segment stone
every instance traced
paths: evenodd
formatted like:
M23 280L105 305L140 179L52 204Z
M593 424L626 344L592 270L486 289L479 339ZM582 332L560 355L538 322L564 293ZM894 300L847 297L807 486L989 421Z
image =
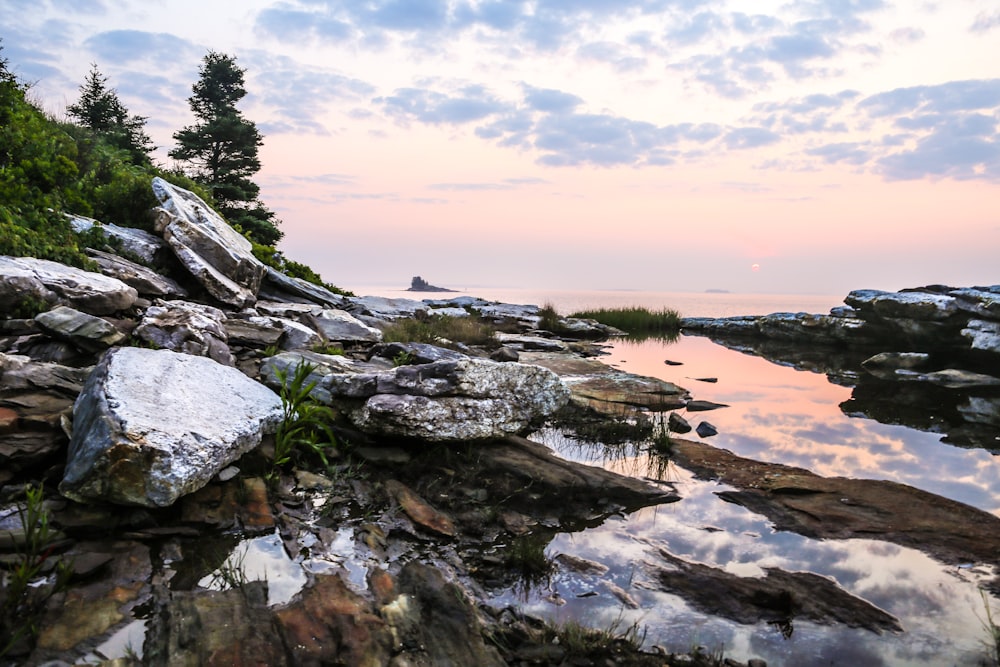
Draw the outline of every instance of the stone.
M686 403L685 407L689 412L708 411L728 407L728 405L705 400L702 400L691 400Z
M282 327L276 326L267 318L257 318L248 319L228 318L222 322L227 342L256 347L264 348L278 344L282 339L285 332Z
M687 433L691 431L692 427L688 421L683 417L675 412L671 411L668 418L668 430L672 432L681 433Z
M695 430L700 437L705 438L713 436L718 434L717 428L709 422L703 422L705 421L699 423Z
M196 195L157 177L152 180L152 190L161 204L155 222L155 228L164 238L183 265L206 289L217 301L240 308L253 304L267 268L253 255L251 242L236 231Z
M125 340L125 335L105 320L76 310L66 306L58 306L35 317L36 324L47 334L70 343L82 350L93 352L103 351Z
M845 298L844 302L864 313L867 309L884 318L935 321L945 320L958 311L957 300L954 296L917 291L888 292L873 290L854 290Z
M493 352L490 356L492 360L500 362L516 362L520 360L520 356L517 350L506 346L502 346Z
M191 302L175 300L176 301L157 301L156 305L149 307L134 332L135 336L159 349L170 350L198 356L204 356L226 365L233 365L234 361L228 347L228 334L225 325L226 315L216 307Z
M335 293L324 287L299 278L288 276L271 267L267 267L262 288L268 294L277 291L319 306L330 308L335 307L344 307L346 301L344 297Z
M468 358L467 354L425 343L411 342L407 343L394 342L376 346L372 351L372 355L394 361L405 357L407 364L423 364L441 361L453 361Z
M67 305L94 315L105 315L125 310L131 307L139 296L136 290L117 279L47 260L25 257L0 256L0 312L10 312L26 299L51 305Z
M362 297L347 297L345 309L353 313L364 315L387 321L391 321L403 318L412 318L429 312L429 306L424 302L406 298L393 298L373 296L364 296ZM463 315L469 314L463 310Z
M451 518L435 509L409 488L400 482L390 479L385 482L385 487L390 496L395 500L406 515L415 523L423 528L440 536L447 537L454 537L456 533L455 525Z
M154 265L163 261L172 255L168 246L164 240L143 229L119 226L112 223L101 223L91 218L70 214L70 225L79 233L90 229L96 226L107 238L112 239L120 245L122 249L131 255L140 259L148 265Z
M978 350L988 352L995 354L1000 354L1000 322L996 321L986 321L978 319L970 319L966 327L961 330L960 335L969 341L969 347L973 350Z
M155 297L186 297L188 291L171 278L166 277L146 267L113 254L87 248L87 255L93 259L99 266L103 274L115 278L136 289L139 294Z
M517 350L561 352L569 350L568 344L558 339L552 339L536 336L503 333L498 331L493 337L504 346L509 346Z
M341 408L356 428L371 434L418 438L433 441L450 441L490 439L521 432L545 419L566 403L570 394L556 375L542 367L517 363L500 363L484 359L470 358L388 368L324 355L289 353L269 357L261 367L261 377L273 386L279 386L277 372L291 374L300 362L317 365L309 379L317 382L312 394L318 400Z
M326 309L320 311L309 318L310 322L315 328L326 340L347 343L376 343L382 341L382 332L378 329L364 323L345 311L336 309Z
M168 507L180 497L201 488L219 472L262 441L263 434L274 430L282 417L281 401L275 393L236 370L202 357L146 348L118 348L108 351L88 379L74 407L73 431L65 473L58 489L66 497L83 502L99 501L151 507Z
M930 355L926 353L884 352L872 356L861 363L862 367L869 371L882 370L888 370L892 371L900 369L913 370L926 366L930 360Z

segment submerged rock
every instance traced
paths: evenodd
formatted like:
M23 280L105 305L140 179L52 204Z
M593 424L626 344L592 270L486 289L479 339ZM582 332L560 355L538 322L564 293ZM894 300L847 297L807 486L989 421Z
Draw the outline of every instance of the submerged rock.
M216 473L259 444L264 433L275 428L282 415L280 400L276 394L237 371L204 358L162 350L119 348L109 351L91 375L74 407L74 424L67 466L59 489L65 496L83 502L98 501L154 507L167 507L182 496L203 487Z

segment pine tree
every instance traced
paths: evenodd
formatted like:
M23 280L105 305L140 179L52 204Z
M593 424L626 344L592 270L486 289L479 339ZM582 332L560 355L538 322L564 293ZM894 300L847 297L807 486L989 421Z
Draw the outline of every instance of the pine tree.
M67 107L67 113L114 147L127 151L135 164L146 164L150 163L149 154L155 148L150 138L145 132L146 117L130 114L118 97L117 92L107 86L107 77L101 74L96 64L92 64L92 68L85 81L80 87L80 99Z
M247 94L244 84L244 69L238 67L234 57L211 51L203 59L199 80L192 87L193 95L187 100L198 122L173 134L178 146L169 153L172 158L190 165L192 177L210 188L220 213L232 224L240 226L257 242L273 246L283 235L276 227L277 219L258 199L259 187L250 178L262 167L257 152L263 141L254 123L244 117L235 105Z

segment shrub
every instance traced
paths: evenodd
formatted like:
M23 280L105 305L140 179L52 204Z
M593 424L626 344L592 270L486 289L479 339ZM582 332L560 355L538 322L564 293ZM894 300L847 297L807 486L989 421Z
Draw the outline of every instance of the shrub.
M570 317L584 319L592 319L606 325L620 329L628 333L631 337L638 338L658 337L670 340L676 339L680 331L680 314L676 311L665 307L655 312L643 307L618 307L584 311L575 313Z

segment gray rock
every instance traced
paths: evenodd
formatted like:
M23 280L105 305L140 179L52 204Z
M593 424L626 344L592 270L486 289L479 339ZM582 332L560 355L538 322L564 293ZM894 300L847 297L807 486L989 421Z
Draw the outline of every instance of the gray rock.
M214 476L259 443L264 433L275 429L282 415L281 401L275 393L236 370L201 357L160 350L125 347L109 351L90 376L74 407L73 433L64 477L59 487L62 495L82 502L97 501L153 507L167 507L182 496L204 486Z
M336 309L325 309L309 316L309 321L326 340L348 343L358 342L367 343L375 343L382 341L382 332L378 329L364 323L345 311Z
M519 352L512 348L503 346L491 353L490 358L495 361L502 362L517 362L520 358Z
M12 309L27 298L52 305L67 305L89 313L99 315L110 314L130 308L138 297L137 291L119 280L97 273L85 271L47 260L25 257L0 256L0 312Z
M717 435L718 432L716 427L708 422L702 422L699 423L695 430L700 437L705 438Z
M309 379L317 383L312 395L318 400L340 407L358 429L371 434L419 438L432 441L453 441L490 439L521 432L552 414L569 400L569 392L556 375L543 367L516 363L500 363L484 359L472 358L379 369L370 364L312 354L283 353L267 359L261 367L261 376L272 386L278 385L278 371L289 375L298 363L305 362L317 365Z
M845 300L846 303L862 312L871 311L884 318L933 321L940 321L946 319L958 311L957 301L954 296L918 291L886 292L875 290L856 290L851 292Z
M102 351L122 341L126 336L105 320L65 306L58 306L35 317L35 322L46 334L70 343L82 350L93 352Z
M88 248L87 253L99 266L103 274L115 278L135 288L139 294L157 297L187 297L187 291L174 280L161 275L146 267L123 258L116 255Z
M957 299L956 304L959 309L970 313L977 317L991 319L1000 320L1000 286L989 287L963 288L950 291L949 295Z
M346 309L352 313L369 316L381 320L390 321L402 318L413 318L419 313L427 313L429 309L427 303L407 298L392 298L373 296L365 296L363 297L349 297L345 300L350 304ZM463 310L463 315L469 314Z
M158 301L156 305L152 306L147 309L141 322L134 332L137 337L158 348L170 350L198 356L207 356L224 365L233 365L234 361L227 345L228 336L224 323L226 319L225 314L220 310L211 306L183 301Z
M425 343L411 342L407 343L393 342L380 345L373 349L373 355L393 361L405 359L409 365L431 363L441 361L452 361L467 358L467 354Z
M220 302L238 307L243 307L254 303L267 267L253 256L251 242L237 232L196 195L157 177L152 180L153 192L161 203L155 222L155 229L161 233L185 268Z
M561 340L545 338L540 336L523 335L500 332L496 332L493 337L504 346L509 346L517 350L543 351L554 352L564 352L569 350L569 345Z
M1000 322L994 321L986 321L978 319L969 320L967 327L961 330L961 336L969 340L971 349L989 352L996 354L1000 354Z
M692 427L688 421L683 417L675 412L670 412L668 419L668 430L672 432L681 433L687 433L691 431Z
M123 250L140 259L147 264L152 265L169 258L172 254L166 242L161 238L142 229L118 226L112 223L102 223L87 217L75 215L69 215L71 226L78 232L86 231L96 226L106 237L119 242Z
M346 303L345 297L338 295L323 287L302 279L288 276L271 267L266 268L264 288L269 295L275 291L287 294L298 299L324 307L344 307Z
M265 348L279 343L284 335L284 329L273 324L270 319L257 317L248 319L228 318L223 321L227 342Z

